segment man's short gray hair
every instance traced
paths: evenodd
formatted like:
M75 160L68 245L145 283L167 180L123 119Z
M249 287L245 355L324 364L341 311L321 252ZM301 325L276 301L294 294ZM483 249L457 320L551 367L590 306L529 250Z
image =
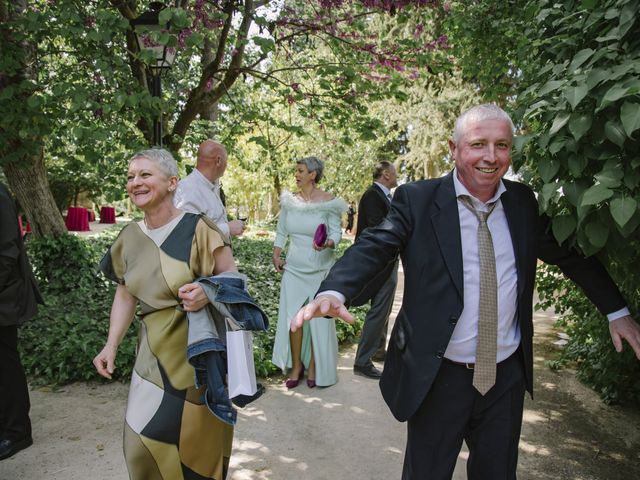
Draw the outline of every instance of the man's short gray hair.
M152 149L143 150L134 154L129 160L129 164L134 160L138 158L145 158L155 163L162 172L168 177L173 177L171 176L179 177L179 173L177 164L172 154L167 150L160 148L154 148Z
M304 164L309 172L316 172L315 183L319 183L323 176L324 166L323 161L316 157L310 156L297 160L295 164Z
M470 108L461 114L456 121L452 136L453 143L457 145L463 133L467 123L470 121L498 120L505 121L510 127L512 137L515 129L512 119L502 108L494 104L482 104Z
M374 168L373 175L373 179L376 180L380 179L385 171L389 170L394 164L388 161L384 160L378 162Z

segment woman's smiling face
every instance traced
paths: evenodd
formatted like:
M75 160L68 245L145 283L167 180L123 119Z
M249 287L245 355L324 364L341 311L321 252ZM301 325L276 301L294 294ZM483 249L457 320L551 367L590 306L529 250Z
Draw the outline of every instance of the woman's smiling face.
M162 204L167 198L175 187L177 180L175 177L168 177L158 166L155 162L144 157L138 157L131 161L129 165L127 180L127 192L132 202L139 208L143 210Z

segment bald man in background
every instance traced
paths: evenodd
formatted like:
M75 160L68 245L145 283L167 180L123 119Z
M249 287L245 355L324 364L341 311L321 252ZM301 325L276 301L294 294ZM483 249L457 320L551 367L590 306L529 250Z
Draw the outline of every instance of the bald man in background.
M231 237L242 235L244 228L244 222L240 220L227 221L227 212L220 196L220 185L219 180L224 174L227 164L227 152L223 145L213 140L206 140L199 145L195 169L186 177L179 182L174 199L174 203L176 207L188 212L197 214L201 213L213 220L230 242Z

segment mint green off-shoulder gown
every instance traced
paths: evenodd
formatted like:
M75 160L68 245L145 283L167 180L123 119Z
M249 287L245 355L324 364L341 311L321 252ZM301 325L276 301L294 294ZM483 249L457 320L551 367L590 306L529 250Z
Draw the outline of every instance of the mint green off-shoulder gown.
M315 232L320 223L325 223L328 231L328 239L332 239L336 246L341 240L341 216L348 206L342 199L336 198L323 202L311 203L305 202L286 191L280 198L280 213L274 246L284 248L288 241L286 260L281 285L278 319L272 362L285 372L292 366L289 337L290 321L302 306L313 298L320 284L335 261L335 251L328 248L321 251L314 250L312 246ZM319 317L306 322L303 328L302 361L307 369L311 358L312 344L316 371L316 384L320 386L329 386L337 383L337 362L338 346L334 319Z

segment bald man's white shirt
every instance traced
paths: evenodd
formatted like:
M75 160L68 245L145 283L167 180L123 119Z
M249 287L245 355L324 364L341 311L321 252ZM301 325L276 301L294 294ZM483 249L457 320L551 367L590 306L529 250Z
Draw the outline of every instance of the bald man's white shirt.
M184 211L199 214L201 213L212 219L229 241L230 238L230 231L227 219L227 213L220 197L220 186L218 181L214 182L210 182L199 170L194 169L190 174L179 182L174 198L174 205Z

